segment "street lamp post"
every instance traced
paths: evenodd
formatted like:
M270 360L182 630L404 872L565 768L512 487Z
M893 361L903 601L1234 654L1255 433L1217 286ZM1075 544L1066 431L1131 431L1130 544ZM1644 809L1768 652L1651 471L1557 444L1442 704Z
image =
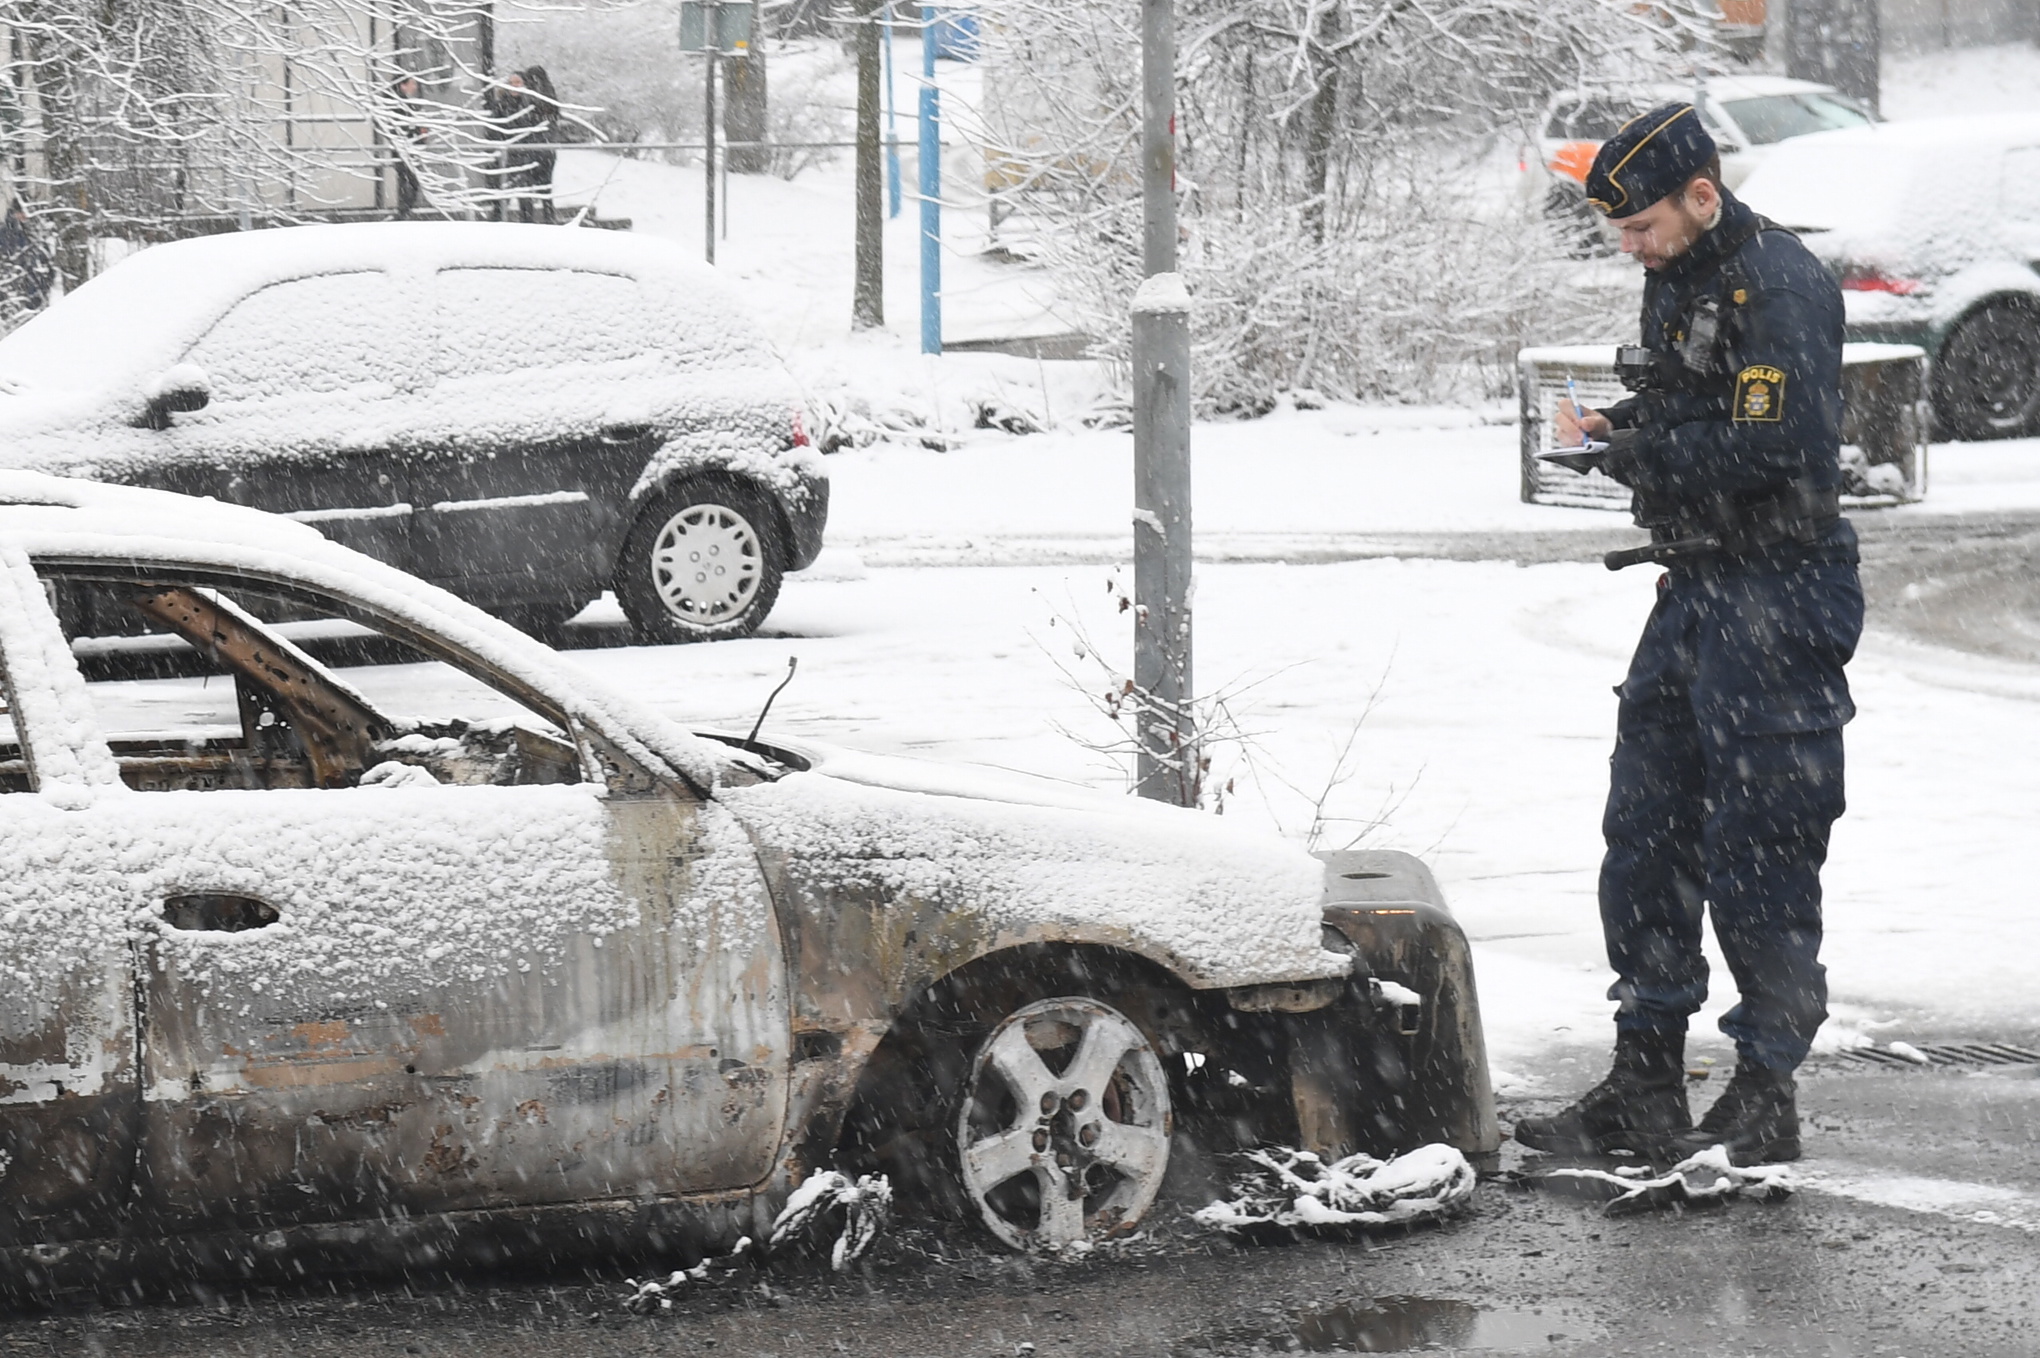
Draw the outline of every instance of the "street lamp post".
M1141 148L1144 278L1132 305L1134 451L1135 633L1134 682L1143 699L1139 709L1137 789L1142 796L1184 805L1195 803L1198 759L1190 710L1192 695L1190 389L1189 297L1177 268L1177 226L1175 201L1173 0L1142 0L1143 122Z

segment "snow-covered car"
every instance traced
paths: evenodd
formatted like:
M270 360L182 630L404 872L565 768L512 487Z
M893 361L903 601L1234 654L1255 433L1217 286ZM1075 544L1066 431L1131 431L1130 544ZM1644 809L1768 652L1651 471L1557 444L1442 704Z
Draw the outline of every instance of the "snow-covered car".
M1931 356L1930 392L1937 425L1956 438L1982 438L2040 434L2040 116L1921 119L1811 137L1782 146L1744 186L1744 196L1757 210L1794 229L1841 280L1850 340L1920 344Z
M271 514L144 489L0 471L0 1285L19 1290L162 1269L246 1277L480 1263L509 1256L651 1249L687 1257L760 1232L796 1185L831 1164L949 1204L1011 1246L1064 1245L1132 1228L1162 1188L1178 1134L1216 1151L1258 1142L1379 1155L1442 1142L1491 1164L1499 1145L1467 945L1424 866L1397 852L1311 853L1235 822L1013 774L692 732L607 691L549 648L443 591ZM147 623L118 636L67 635L52 595L85 589Z
M533 629L563 621L609 587L645 636L666 641L745 635L771 610L783 574L811 564L822 543L829 483L804 427L800 392L780 360L712 273L672 245L613 232L470 223L382 223L238 233L153 246L119 263L0 341L0 465L175 490L284 513Z
M1548 217L1580 228L1583 237L1600 242L1601 220L1586 201L1583 184L1601 144L1625 123L1650 108L1674 101L1697 102L1703 123L1720 148L1724 183L1734 190L1783 142L1814 133L1873 124L1875 115L1829 85L1767 75L1723 75L1682 84L1563 91L1549 99L1542 118L1535 163L1525 162L1524 191L1540 196Z

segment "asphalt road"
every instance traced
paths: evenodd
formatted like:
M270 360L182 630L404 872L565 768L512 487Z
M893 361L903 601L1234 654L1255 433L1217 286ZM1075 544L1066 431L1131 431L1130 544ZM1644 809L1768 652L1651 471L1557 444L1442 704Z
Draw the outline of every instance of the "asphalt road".
M87 1305L0 1320L0 1352L135 1355L445 1355L449 1358L661 1354L972 1358L1214 1358L1265 1353L1450 1351L1597 1357L1628 1354L2027 1358L2040 1350L2040 1219L2021 1227L1870 1203L1810 1188L1777 1205L1742 1201L1706 1210L1605 1218L1595 1202L1498 1179L1483 1184L1465 1216L1438 1226L1369 1236L1241 1246L1197 1230L1172 1207L1146 1239L1073 1263L1023 1261L917 1227L894 1234L858 1273L838 1278L813 1265L698 1284L668 1312L642 1317L625 1310L623 1274L229 1297L108 1310ZM1892 1178L1975 1173L2032 1187L2040 1122L2040 1070L1998 1073L1816 1072L1803 1082L1814 1169L1877 1165ZM1533 1159L1511 1152L1506 1169Z
M1241 1245L1199 1230L1182 1217L1197 1195L1181 1194L1143 1238L1075 1262L1026 1261L985 1250L958 1228L903 1227L847 1278L806 1263L694 1285L665 1313L642 1317L625 1310L624 1270L225 1295L108 1309L82 1297L51 1311L0 1316L0 1352L131 1355L457 1355L461 1358L643 1354L790 1355L1196 1358L1264 1353L1450 1351L1592 1357L1632 1354L2032 1358L2040 1343L2040 1065L1989 1070L1865 1070L1838 1063L1805 1071L1800 1092L1809 1145L1805 1187L1785 1202L1607 1218L1595 1202L1504 1176L1484 1183L1464 1216L1438 1226L1367 1236ZM1937 520L1859 514L1872 626L2013 661L2040 662L2040 514ZM1610 533L1448 537L1358 545L1338 556L1409 554L1463 559L1588 560L1636 535ZM1593 1078L1591 1054L1555 1054L1545 1076ZM2040 1048L2036 1031L1939 1037L1985 1036ZM1551 1105L1504 1102L1504 1121ZM1510 1145L1505 1172L1537 1165Z

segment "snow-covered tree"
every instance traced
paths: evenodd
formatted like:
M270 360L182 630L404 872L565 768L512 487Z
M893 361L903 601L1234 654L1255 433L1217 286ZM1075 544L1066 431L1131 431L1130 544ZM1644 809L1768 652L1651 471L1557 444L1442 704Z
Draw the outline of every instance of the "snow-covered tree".
M482 105L493 13L481 0L15 0L0 10L0 42L11 115L0 125L9 194L23 202L67 281L75 284L91 270L91 242L107 238L154 239L207 219L288 220L362 198L362 188L401 158L418 175L430 203L459 211L489 197L501 149ZM420 83L412 98L398 98L395 82L409 74Z
M1176 7L1182 262L1196 298L1197 390L1205 409L1261 409L1287 388L1378 398L1435 397L1472 379L1496 390L1506 384L1514 349L1527 334L1553 340L1608 327L1610 298L1577 288L1530 203L1509 191L1523 147L1535 148L1532 116L1556 89L1661 76L1683 61L1702 24L1674 8L1633 6L1624 0L1180 0ZM1139 276L1139 6L1136 0L987 0L986 96L979 128L993 190L1045 225L1036 236L1070 303L1111 355L1124 352L1126 303Z

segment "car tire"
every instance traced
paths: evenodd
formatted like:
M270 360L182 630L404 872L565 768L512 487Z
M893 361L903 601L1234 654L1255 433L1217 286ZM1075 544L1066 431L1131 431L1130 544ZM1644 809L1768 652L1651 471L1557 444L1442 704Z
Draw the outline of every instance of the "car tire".
M1108 1021L1137 1031L1146 1058L1159 1061L1161 1030L1183 1037L1202 1028L1194 998L1164 973L1117 958L1025 950L966 967L939 982L906 1010L864 1068L832 1153L838 1167L852 1173L877 1172L889 1176L902 1209L982 1234L1011 1249L1045 1249L1038 1212L1041 1179L1000 1192L1015 1175L987 1183L981 1150L977 1169L967 1165L966 1152L995 1132L1013 1130L1022 1111L1015 1091L991 1087L984 1070L999 1034L1064 1009L1078 1011L1078 1028ZM1156 1068L1142 1061L1103 1111L1116 1122L1132 1116L1174 1154L1146 1167L1131 1187L1086 1203L1084 1239L1093 1240L1134 1228L1159 1189L1176 1199L1200 1176L1203 1148L1169 1136L1176 1128L1189 1089L1180 1073L1174 1085L1155 1082ZM1078 1136L1083 1108L1042 1110L1037 1087L1026 1131L1068 1112L1072 1125L1049 1128L1052 1154L1057 1135Z
M1933 402L1937 424L1955 438L1969 440L2015 437L2040 431L2040 307L2021 301L2001 299L1985 303L1962 321L1942 344L1934 364Z
M786 557L777 511L765 497L738 477L719 474L690 478L653 497L640 512L625 542L612 579L620 605L641 637L654 642L673 643L744 637L754 633L776 603Z
M1127 1015L1103 1001L1082 995L1062 995L1024 1004L993 1025L976 1047L952 1104L951 1159L969 1212L992 1236L1013 1249L1059 1251L1133 1229L1155 1200L1169 1169L1172 1107L1168 1077L1153 1043Z

